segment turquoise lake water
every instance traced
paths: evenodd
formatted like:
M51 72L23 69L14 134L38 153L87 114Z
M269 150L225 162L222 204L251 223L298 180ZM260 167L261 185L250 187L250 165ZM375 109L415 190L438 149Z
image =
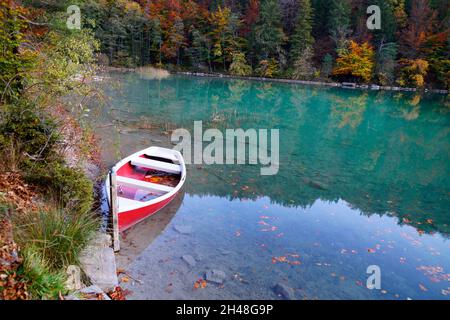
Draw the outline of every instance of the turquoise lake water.
M445 96L427 95L421 97L414 93L360 91L269 82L175 76L160 80L146 80L135 74L110 74L111 79L105 83L105 92L109 100L100 118L105 164L110 166L119 158L151 145L173 146L169 142L171 130L182 127L192 131L194 121L203 121L203 128L280 129L280 167L277 176L260 176L260 165L189 165L185 193L172 213L165 209L156 215L171 215L158 237L139 252L127 268L139 282L130 281L121 285L132 291L131 298L176 299L281 299L274 287L278 284L287 285L294 299L450 299L450 108L445 105ZM209 270L221 270L226 276L222 285L208 282L206 288L195 289L193 284ZM372 265L380 266L381 274L381 289L368 290L366 269ZM182 255L193 256L195 263L187 264ZM137 232L145 239L145 229L128 231L128 235Z

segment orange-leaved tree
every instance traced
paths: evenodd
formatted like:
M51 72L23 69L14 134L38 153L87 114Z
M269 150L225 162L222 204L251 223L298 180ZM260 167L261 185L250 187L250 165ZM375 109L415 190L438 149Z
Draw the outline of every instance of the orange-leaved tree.
M365 42L361 45L356 42L352 40L349 43L347 50L341 50L338 57L336 61L336 65L332 73L335 76L351 76L361 78L365 83L371 80L374 67L374 51L372 46L367 42Z

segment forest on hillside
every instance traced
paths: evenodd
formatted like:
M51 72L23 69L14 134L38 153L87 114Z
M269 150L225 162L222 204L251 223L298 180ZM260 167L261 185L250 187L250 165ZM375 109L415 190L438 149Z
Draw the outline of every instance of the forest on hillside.
M86 0L77 2L81 9L82 28L91 29L101 44L102 62L116 66L132 67L152 64L180 69L208 72L226 72L234 75L247 76L279 77L306 80L327 80L367 82L389 85L448 88L450 83L450 54L449 41L450 6L448 0L233 0ZM49 12L64 12L69 3L65 1L47 0L43 1L22 1L28 5ZM381 29L371 30L367 26L368 15L367 8L371 5L378 5L381 11Z

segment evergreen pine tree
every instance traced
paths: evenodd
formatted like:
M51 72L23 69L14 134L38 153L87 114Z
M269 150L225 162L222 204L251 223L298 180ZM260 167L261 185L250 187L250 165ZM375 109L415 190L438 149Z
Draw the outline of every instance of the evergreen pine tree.
M328 19L329 32L331 37L335 43L336 47L336 51L338 52L347 48L347 38L351 32L350 28L351 18L351 0L329 0L330 6L329 21Z
M279 62L282 54L282 45L285 40L285 35L282 26L282 18L278 2L277 0L263 0L261 3L259 20L255 28L255 41L257 51L259 52L260 60L264 60L270 58L276 58Z
M294 32L290 39L291 43L290 58L293 62L303 55L304 51L309 48L314 44L314 39L312 35L313 13L310 0L299 0L299 5L295 28Z

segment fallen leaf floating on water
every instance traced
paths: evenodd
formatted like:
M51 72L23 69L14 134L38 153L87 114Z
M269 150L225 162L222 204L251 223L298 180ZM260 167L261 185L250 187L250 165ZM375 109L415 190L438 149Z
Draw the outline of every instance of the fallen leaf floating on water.
M419 287L422 291L427 292L428 290L423 284L419 284Z
M272 263L274 264L278 262L283 263L289 262L288 261L286 256L281 256L279 257L273 257L272 259Z
M301 263L300 261L296 260L289 260L287 257L289 256L293 258L297 258L301 257L297 254L288 254L285 256L272 257L272 264L279 263L286 263L292 265L300 265Z
M277 230L278 228L274 226L270 227L272 228L267 228L261 229L261 232L272 232Z
M125 282L125 283L129 282L130 279L126 276L125 276L121 278L121 282Z
M194 289L197 289L202 288L202 289L206 288L207 284L207 281L202 278L199 278L194 284Z
M439 266L420 266L416 268L416 269L423 272L423 273L430 281L435 283L443 281L450 281L450 274L446 273L445 272L443 268Z

